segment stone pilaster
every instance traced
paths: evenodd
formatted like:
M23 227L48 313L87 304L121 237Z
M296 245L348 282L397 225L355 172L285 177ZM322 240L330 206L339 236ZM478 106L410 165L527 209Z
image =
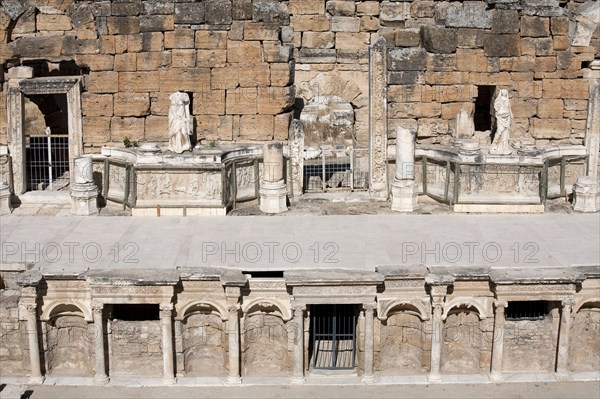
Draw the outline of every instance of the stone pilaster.
M289 149L289 156L291 160L291 178L292 196L295 198L303 194L303 178L304 156L304 130L303 123L299 120L293 119L289 129L289 139L288 143Z
M595 179L600 179L598 172L598 168L600 145L600 83L597 83L590 86L589 93L589 106L587 124L587 128L585 140L585 144L588 156L588 166L587 175Z
M228 307L229 317L227 324L228 330L229 365L229 373L227 382L231 384L241 383L240 372L240 349L239 342L240 344L239 319L239 312L240 306L237 304L233 304Z
M283 177L284 164L283 149L282 143L278 142L273 142L264 145L263 154L263 177L260 184L260 211L267 213L281 213L287 211L287 191L285 181Z
M26 305L26 312L27 328L30 359L31 374L29 380L29 384L40 384L44 382L44 377L41 372L40 353L38 334L37 311L37 305L34 303L30 303Z
M95 362L96 368L95 372L94 383L100 385L108 383L109 379L106 373L105 355L104 336L104 328L103 311L104 305L100 303L92 305L93 318L95 335Z
M417 200L418 188L415 182L415 146L416 132L398 126L397 132L396 147L396 168L394 181L392 183L392 210L403 212L412 212L418 208Z
M15 195L19 195L24 193L26 189L24 182L24 172L26 168L24 153L25 143L24 144L23 123L24 116L23 97L23 93L20 91L19 84L20 79L10 79L7 84L7 131L10 149L11 158L13 163L12 168L14 172L13 181Z
M162 333L163 366L163 382L166 384L174 384L176 381L174 370L174 358L173 335L172 333L173 329L173 316L172 318L173 305L169 303L170 304L161 304L160 309L160 318Z
M304 369L304 312L306 309L306 305L302 304L295 304L292 306L293 314L293 330L294 332L293 336L294 340L293 363L293 374L291 383L296 384L301 384L305 382Z
M374 311L376 307L376 303L369 303L363 305L365 315L364 348L364 365L362 381L367 384L372 384L374 380L373 370L374 366Z
M491 377L493 379L498 380L502 378L502 367L503 353L505 314L505 309L508 304L506 301L500 301L496 300L494 303L495 306L494 323L492 350Z
M568 369L570 332L571 326L571 314L574 301L573 298L567 298L561 301L562 307L560 321L558 349L556 368L556 372L564 376L568 375L569 371Z
M387 97L386 93L387 87L387 47L385 38L381 38L369 48L369 147L370 165L369 170L370 182L370 191L375 197L388 198L387 159Z
M431 338L431 359L430 372L427 378L433 382L437 382L441 381L441 376L440 372L441 366L441 352L443 340L442 331L443 333L443 321L442 317L445 298L449 286L454 283L454 277L447 275L439 275L431 274L426 277L426 283L430 286L430 290L433 312Z

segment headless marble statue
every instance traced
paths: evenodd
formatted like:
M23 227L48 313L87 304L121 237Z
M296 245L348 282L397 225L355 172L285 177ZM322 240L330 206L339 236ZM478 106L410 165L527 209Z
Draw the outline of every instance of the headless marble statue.
M169 142L169 149L174 152L180 154L191 149L190 135L192 134L192 128L193 124L189 108L190 100L187 93L179 92L171 94L170 99L171 103L169 111L169 133L170 137Z
M510 129L513 117L507 90L502 88L494 101L493 106L495 120L496 130L490 151L490 154L497 155L507 155L511 153L509 145Z

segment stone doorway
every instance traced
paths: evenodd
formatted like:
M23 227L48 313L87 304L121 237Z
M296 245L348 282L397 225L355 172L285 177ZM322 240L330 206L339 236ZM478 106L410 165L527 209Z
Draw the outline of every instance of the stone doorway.
M28 177L27 152L27 146L32 142L27 140L25 115L26 111L25 105L33 99L42 103L46 102L61 111L57 114L50 111L49 105L46 113L42 112L44 118L43 135L49 132L49 136L63 136L62 140L68 154L68 165L64 166L61 175L67 174L69 182L73 177L73 169L72 164L75 158L83 153L81 99L81 77L74 76L72 77L18 78L9 79L7 92L8 116L7 128L10 144L10 151L13 163L13 193L18 196L30 190L31 185ZM56 121L51 120L59 114Z
M338 370L351 370L355 368L357 347L356 332L358 309L356 305L340 304L326 304L322 305L310 305L311 324L310 329L310 342L309 346L310 366L313 369Z

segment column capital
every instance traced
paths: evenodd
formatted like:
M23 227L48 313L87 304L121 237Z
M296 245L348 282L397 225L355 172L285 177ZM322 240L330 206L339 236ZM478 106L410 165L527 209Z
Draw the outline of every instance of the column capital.
M33 316L37 315L37 304L26 304L25 307L26 311L28 315L33 315Z
M504 300L500 300L496 299L494 301L494 305L497 310L501 310L502 311L508 306L508 302Z
M297 303L293 303L291 306L291 308L294 313L295 316L297 312L301 314L305 311L307 307L306 304Z
M169 318L172 316L173 308L173 304L169 303L167 304L160 304L161 319L162 318Z
M376 309L377 305L377 303L375 302L369 302L371 303L366 303L362 305L362 306L365 311L372 312Z
M239 311L241 307L240 305L236 303L237 304L228 304L227 307L229 313L232 314L237 314Z
M91 305L92 312L95 313L102 313L104 308L104 304L102 303L97 302L93 302Z
M573 297L568 297L561 300L561 304L563 308L568 308L566 307L572 308L575 302Z

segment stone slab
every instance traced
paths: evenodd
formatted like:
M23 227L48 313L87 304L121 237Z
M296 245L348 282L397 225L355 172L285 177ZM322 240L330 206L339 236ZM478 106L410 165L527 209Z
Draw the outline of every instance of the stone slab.
M544 204L533 204L535 205L527 204L456 204L453 208L454 212L461 213L535 213L544 213Z
M180 267L222 266L245 270L322 270L345 269L375 272L376 266L423 264L427 266L475 267L489 264L493 268L518 268L599 266L600 225L596 214L491 215L399 215L240 217L167 217L138 218L121 216L107 217L34 217L9 215L0 218L1 263L31 262L40 268L89 270L142 269L170 270Z

